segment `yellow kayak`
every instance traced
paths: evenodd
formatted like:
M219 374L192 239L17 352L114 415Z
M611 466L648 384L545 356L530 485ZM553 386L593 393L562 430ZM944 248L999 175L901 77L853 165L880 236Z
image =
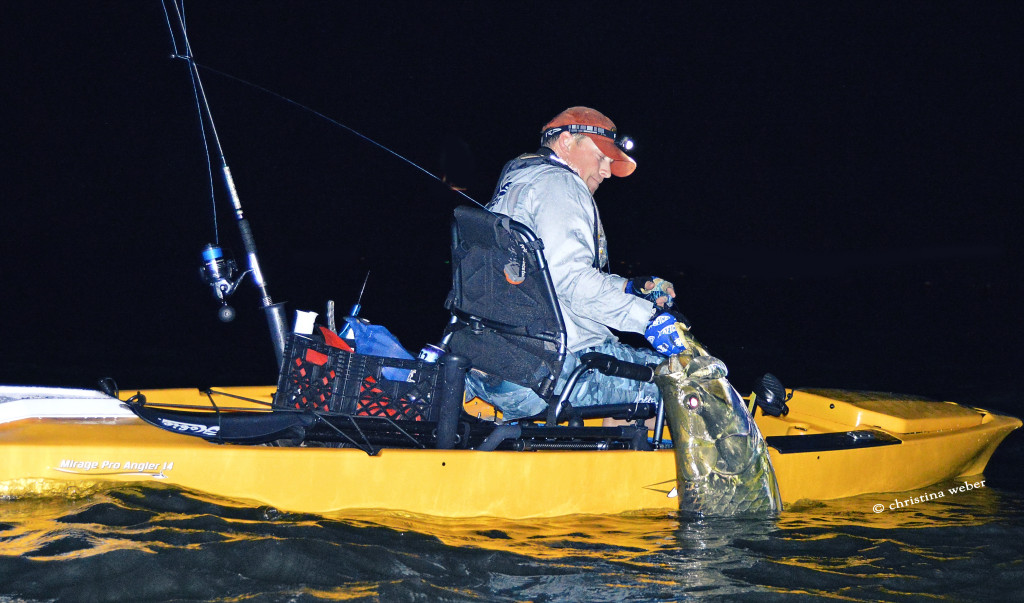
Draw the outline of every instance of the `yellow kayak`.
M496 451L387 448L371 456L358 448L219 444L166 431L145 423L117 399L95 390L0 386L0 496L68 495L125 482L161 483L282 510L323 514L376 510L444 517L498 516L511 519L676 509L676 472L673 450ZM897 395L833 390L795 390L786 416L754 415L767 443L784 505L803 500L828 500L870 493L913 490L945 480L981 474L998 444L1022 423L1019 419L967 406ZM259 410L265 406L244 399L271 403L276 387L225 387L219 400L192 388L142 391L151 405L198 406ZM473 416L484 415L482 403L474 399L465 409Z

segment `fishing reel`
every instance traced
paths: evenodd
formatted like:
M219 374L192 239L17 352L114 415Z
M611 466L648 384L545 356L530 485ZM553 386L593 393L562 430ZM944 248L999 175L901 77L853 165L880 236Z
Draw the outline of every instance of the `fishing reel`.
M200 268L200 276L204 282L212 288L214 296L223 304L218 311L218 318L223 322L230 322L235 318L236 312L233 307L227 304L227 298L231 296L249 270L242 272L237 279L232 280L237 269L237 265L233 259L225 258L220 247L209 243L202 251L203 264Z

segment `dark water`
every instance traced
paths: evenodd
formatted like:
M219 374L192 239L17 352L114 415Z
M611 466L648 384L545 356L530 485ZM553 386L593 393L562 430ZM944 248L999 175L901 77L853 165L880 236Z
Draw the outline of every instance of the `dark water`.
M981 488L951 495L948 490L960 483L939 484L912 493L870 495L791 508L776 520L722 520L691 522L664 513L617 516L580 516L515 522L493 519L449 520L369 514L335 517L287 514L270 508L246 506L176 489L127 486L85 494L77 499L19 499L0 503L0 601L323 601L580 601L767 600L926 601L1019 600L1024 594L1024 481L1016 469L1024 458L1024 438L1016 433L997 454ZM873 512L874 505L889 505L943 490L944 498Z

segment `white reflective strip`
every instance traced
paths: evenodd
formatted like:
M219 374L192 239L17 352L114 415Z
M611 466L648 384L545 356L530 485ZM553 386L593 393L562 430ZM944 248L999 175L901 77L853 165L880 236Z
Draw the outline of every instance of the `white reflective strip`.
M4 423L33 418L119 418L135 416L121 401L94 390L38 387L0 386L0 423Z

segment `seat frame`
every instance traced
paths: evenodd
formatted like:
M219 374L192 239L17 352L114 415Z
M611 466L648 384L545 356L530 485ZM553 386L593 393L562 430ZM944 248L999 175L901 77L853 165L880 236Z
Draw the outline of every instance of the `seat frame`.
M543 249L543 243L529 227L504 215L481 208L462 206L456 209L452 225L452 290L445 305L452 314L441 343L451 352L468 358L471 364L475 364L471 355L452 347L455 331L468 328L473 333L481 333L485 330L531 338L554 345L560 367L568 354L565 324ZM534 271L526 277L540 277L546 310L557 327L557 333L531 332L528 327L516 323L515 316L482 316L459 307L464 297L462 267L458 250L465 248L460 236L460 220L483 220L503 229L513 237L521 252L529 254ZM582 428L584 418L611 418L635 422L639 428L649 418L656 418L654 434L661 434L664 424L664 403L628 403L575 407L568 401L580 379L593 369L606 375L651 383L655 374L652 366L623 361L606 354L591 352L582 355L577 366L567 378L561 392L553 394L559 373L550 374L542 382L530 387L549 405L546 410L531 417L521 418L517 422L528 425L541 421L552 431L559 423L568 422L570 428ZM492 368L487 373L503 379L502 374ZM656 447L661 438L654 438ZM500 251L496 240L494 249Z

